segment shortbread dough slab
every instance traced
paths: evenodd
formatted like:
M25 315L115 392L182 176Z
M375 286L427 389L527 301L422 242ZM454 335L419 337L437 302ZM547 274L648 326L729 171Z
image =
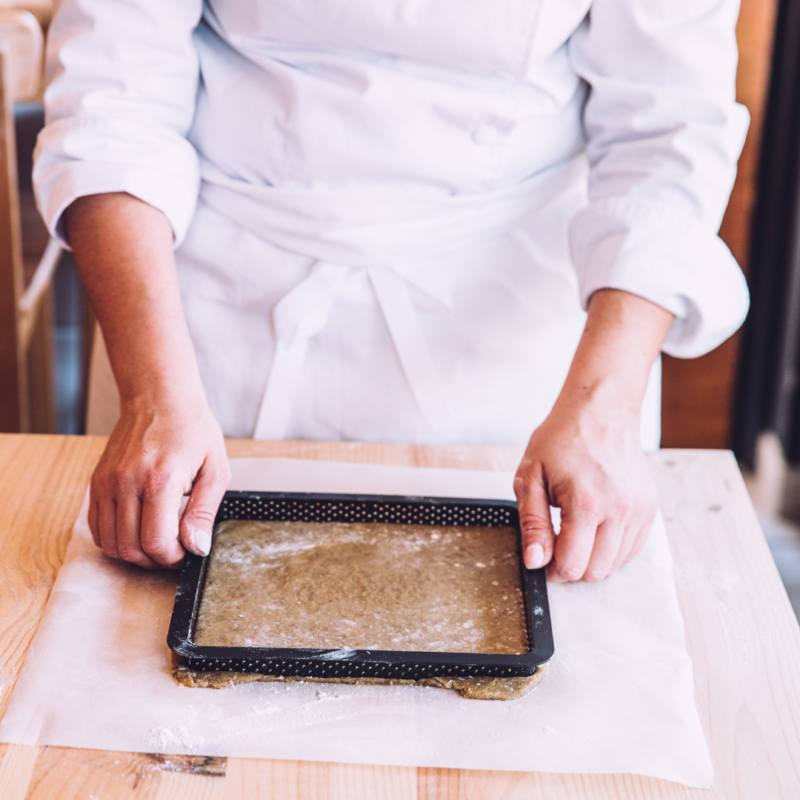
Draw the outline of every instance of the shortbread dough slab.
M307 678L299 676L283 677L262 674L215 671L216 672L197 672L184 667L176 667L173 671L173 675L180 683L191 688L208 688L221 689L238 684L258 681L263 682L301 682L340 683L360 685L414 685L456 690L464 697L470 699L497 700L515 700L525 695L540 683L545 677L547 664L539 667L533 675L524 677L506 678L452 678L440 677L418 680L367 678Z
M517 534L512 527L439 526L384 523L329 523L244 521L224 521L216 529L193 641L200 646L313 648L521 654L529 651L517 548ZM248 681L316 681L361 684L408 684L448 688L474 699L513 699L527 693L544 678L544 669L523 678L431 678L418 681L371 678L314 678L264 675L259 673L199 672L178 666L173 675L186 686L219 688Z
M305 648L521 654L529 651L517 547L517 534L512 527L443 526L372 523L332 523L230 520L217 525L193 641L200 646Z

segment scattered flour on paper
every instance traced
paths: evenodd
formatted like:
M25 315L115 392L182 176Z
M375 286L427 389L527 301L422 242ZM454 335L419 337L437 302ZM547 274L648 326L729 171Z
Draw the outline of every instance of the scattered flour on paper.
M194 750L202 746L204 741L203 737L192 735L184 724L179 726L151 728L148 734L148 738L150 746L158 750L162 750L169 747L178 747L188 750Z

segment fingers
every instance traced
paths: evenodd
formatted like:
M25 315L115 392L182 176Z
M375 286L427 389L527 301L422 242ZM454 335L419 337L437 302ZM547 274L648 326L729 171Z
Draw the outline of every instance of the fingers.
M227 460L220 464L217 459L206 458L194 482L187 506L180 522L180 539L185 548L196 555L205 556L210 552L213 526L216 514L230 479L230 473Z
M88 522L90 530L94 543L97 547L101 547L101 542L99 530L99 509L98 502L96 498L96 491L93 486L90 491L90 498L88 512Z
M119 498L116 504L116 524L117 546L120 558L125 561L150 569L157 568L161 565L143 551L139 535L141 520L141 500L134 494L129 494Z
M598 515L585 504L579 504L573 500L561 507L561 528L555 544L554 557L548 568L547 577L551 582L569 582L583 579L591 558L598 530Z
M229 480L228 466L226 461L214 469L206 461L198 474L179 530L179 510L186 486L170 475L168 467L150 475L143 489L138 490L134 481L109 481L98 478L98 489L93 488L89 511L90 528L96 543L101 546L105 555L147 568L177 568L185 553L180 541L187 543L187 548L199 555L207 554L210 546L213 521Z
M639 530L633 545L624 559L623 563L626 563L633 559L642 549L647 540L652 526L650 524Z
M598 526L593 548L589 561L582 577L586 582L599 582L603 580L616 570L615 564L617 559L626 555L633 540L631 533L635 530L626 525L624 520L617 519L615 520L606 520Z
M651 514L627 514L618 508L616 515L610 515L599 524L595 523L591 514L571 509L562 512L562 530L557 538L554 558L548 571L548 579L554 582L576 581L599 582L604 580L637 555L645 543L652 523ZM647 519L647 524L642 523L643 516Z
M179 507L182 489L164 486L165 491L143 491L135 473L123 468L111 470L101 463L93 476L89 510L89 525L95 542L107 557L128 562L149 569L175 566L183 557L183 550L177 540L177 510L173 510L170 516L173 528L170 532L168 521L162 519L162 524L153 524L149 521L163 516L166 509ZM148 513L144 513L143 505L147 505Z
M144 553L161 567L175 568L180 565L184 552L178 540L178 516L184 487L169 476L153 476L144 491L141 509L140 538L141 548Z
M527 569L537 569L549 563L552 557L555 537L550 511L550 504L541 467L523 459L514 481L514 488L517 499L522 537L523 560Z
M655 516L655 511L648 519L645 525L639 528L637 532L631 547L624 559L623 563L626 563L638 555L644 546L650 533Z
M113 499L110 495L100 496L98 503L98 532L100 540L100 545L105 555L110 558L115 559L120 559L116 541L116 505Z

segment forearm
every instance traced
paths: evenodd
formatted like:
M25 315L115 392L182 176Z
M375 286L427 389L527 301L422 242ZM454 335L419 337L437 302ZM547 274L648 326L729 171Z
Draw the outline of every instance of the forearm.
M590 303L586 325L566 380L556 404L557 408L589 404L612 404L625 414L638 418L652 365L658 354L674 317L670 312L640 297L623 291L607 289L596 292Z
M164 214L125 192L78 198L65 212L66 229L80 273L100 323L123 405L138 402L169 402L180 397L203 396L192 345L182 309L172 246L172 230Z

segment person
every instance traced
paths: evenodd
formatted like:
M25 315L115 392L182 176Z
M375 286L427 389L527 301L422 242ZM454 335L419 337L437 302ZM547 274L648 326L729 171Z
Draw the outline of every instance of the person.
M660 351L687 358L712 350L741 324L748 306L747 285L717 233L747 126L747 114L734 100L736 0L529 0L363 0L352 2L297 0L61 0L49 31L45 127L38 140L34 173L39 208L52 234L72 249L99 322L120 396L120 415L91 482L90 527L105 555L148 567L175 567L184 552L208 553L214 515L229 478L223 435L457 444L526 444L515 480L527 567L547 566L550 581L603 580L642 548L658 502L643 450L659 446ZM561 510L561 531L553 533L550 505Z

